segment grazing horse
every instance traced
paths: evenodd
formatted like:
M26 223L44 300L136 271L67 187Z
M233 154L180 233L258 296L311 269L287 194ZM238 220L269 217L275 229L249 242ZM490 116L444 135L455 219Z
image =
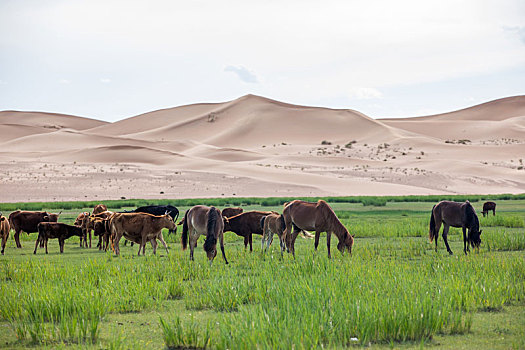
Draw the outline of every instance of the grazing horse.
M461 227L463 232L464 250L465 255L470 251L469 244L473 247L479 247L481 240L480 236L482 232L479 228L479 221L474 209L468 200L464 203L448 201L442 201L433 206L431 214L430 222L429 239L431 243L435 239L435 249L437 253L437 241L442 222L444 226L442 236L449 254L453 254L448 243L447 239L449 227ZM468 238L466 231L468 228Z
M315 249L317 249L319 242L320 232L327 232L327 241L328 257L331 258L330 250L331 234L333 233L338 237L339 241L337 248L343 254L346 248L351 255L351 252L354 241L354 235L350 235L347 228L342 224L330 206L324 200L320 200L316 203L307 202L299 200L295 200L286 204L283 213L286 228L284 234L284 239L286 246L295 258L294 242L301 230L315 231ZM293 226L293 232L291 231Z
M276 213L272 213L262 218L260 222L261 227L263 230L263 237L261 243L261 248L264 253L270 246L273 241L273 235L276 234L278 235L280 241L281 251L281 257L285 247L284 242L282 238L286 227L284 217ZM266 249L264 246L266 241Z
M492 210L493 214L494 217L495 215L496 203L494 202L488 201L483 204L483 208L482 213L484 218L486 214L488 216L490 210Z
M0 236L2 240L1 245L1 254L4 255L5 245L6 247L6 242L9 236L10 227L8 218L2 215L1 211L0 213Z
M219 209L202 205L197 205L186 211L183 221L182 244L183 251L187 248L189 238L190 246L190 260L194 260L194 249L197 243L198 238L202 235L206 235L206 238L203 246L209 260L211 266L214 259L217 253L216 249L217 241L219 238L222 254L226 264L228 264L224 249L224 222Z

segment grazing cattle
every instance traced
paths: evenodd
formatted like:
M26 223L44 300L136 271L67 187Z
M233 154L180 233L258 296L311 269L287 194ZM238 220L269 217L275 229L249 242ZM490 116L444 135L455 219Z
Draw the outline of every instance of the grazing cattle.
M108 210L106 205L102 204L99 204L95 206L93 210L92 215L95 215L104 212Z
M99 237L99 242L96 246L101 250L107 251L109 244L110 231L109 226L109 219L94 218L92 222L93 230L93 235Z
M159 239L166 249L167 253L170 253L162 234L162 229L166 228L172 231L176 225L171 216L167 214L161 216L157 216L145 213L116 213L110 217L109 225L111 232L111 238L113 246L117 255L120 253L119 244L120 239L123 237L140 245L138 255L140 255L141 248L144 255L146 242L150 241L153 248L153 253L156 254L157 243L155 239Z
M60 253L63 253L64 249L65 240L73 236L82 237L83 233L82 228L78 226L63 224L65 223L47 222L42 222L37 225L38 229L38 237L35 243L34 255L35 253L36 255L38 244L44 242L46 254L48 254L48 240L56 238L59 239Z
M175 223L179 216L179 210L175 207L171 205L152 205L148 206L143 206L136 209L131 212L136 212L147 213L158 216L167 214L172 217ZM170 233L176 234L176 225L175 228L168 231L169 235Z
M10 227L8 218L2 215L1 211L0 214L0 227L1 247L1 254L4 255L5 245L6 247L6 242L9 236Z
M239 207L231 207L227 208L224 208L222 211L222 216L227 218L243 213L243 209Z
M29 233L38 232L38 227L37 227L40 222L57 222L58 218L61 213L55 214L50 213L46 212L24 211L19 210L14 212L9 215L9 220L10 228L15 231L14 237L16 242L17 248L22 248L19 237L20 232L23 231L29 234Z
M75 227L76 226L82 227L83 221L85 217L89 217L90 213L88 212L81 212L77 217L74 223ZM84 247L82 246L88 247L87 239L86 239L83 237L81 237L80 240L80 247Z
M222 254L226 264L228 264L224 249L224 224L222 219L220 210L214 207L210 207L202 205L197 205L186 211L183 222L182 243L183 250L187 249L188 239L190 244L190 260L194 260L194 249L200 235L205 235L206 237L203 247L206 253L211 266L212 263L217 253L216 246L219 239Z
M244 238L244 245L246 250L248 243L250 246L250 251L253 251L252 244L252 234L256 234L263 235L263 230L261 227L261 219L268 215L273 213L277 214L276 212L264 211L249 211L227 218L223 217L224 223L224 232L231 231Z
M263 230L263 236L261 244L262 251L266 251L268 249L273 241L273 235L277 234L279 238L281 249L281 256L284 250L284 242L282 239L283 233L286 227L283 215L272 213L262 218L260 222ZM266 241L266 248L263 247Z
M319 242L320 232L327 232L327 241L328 257L331 258L330 248L331 234L334 233L339 240L337 247L340 252L344 254L345 248L350 254L354 243L354 235L350 235L347 228L341 223L332 209L324 200L320 200L316 203L307 202L299 200L295 200L286 204L283 211L283 215L286 227L284 234L284 238L286 245L290 252L294 255L294 244L298 234L303 230L315 231L315 249L317 249ZM293 226L293 232L291 231Z
M450 225L451 227L461 227L463 232L464 246L464 253L470 252L469 245L473 247L479 247L481 240L480 236L483 230L479 230L479 220L472 205L468 200L464 203L448 201L442 201L433 206L431 214L430 222L429 239L431 243L435 239L435 249L437 253L437 241L442 222L444 226L442 236L448 252L452 255L453 253L449 246L447 238ZM468 228L468 238L466 232Z
M488 201L483 204L483 208L482 213L484 218L486 214L488 217L489 211L491 211L492 209L493 215L494 217L495 215L496 203L494 202Z

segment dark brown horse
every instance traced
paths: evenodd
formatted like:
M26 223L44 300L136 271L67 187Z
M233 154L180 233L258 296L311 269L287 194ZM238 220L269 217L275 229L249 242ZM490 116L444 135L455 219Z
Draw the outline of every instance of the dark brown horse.
M484 218L486 214L488 216L490 210L492 210L493 214L494 217L495 215L496 203L494 202L488 201L483 204L483 208L482 213Z
M202 235L206 235L206 238L203 246L211 265L217 253L216 248L217 241L219 238L222 254L226 264L228 264L224 249L224 239L223 235L224 227L223 221L220 210L214 207L210 207L201 205L197 205L186 211L183 221L182 244L183 251L187 248L188 240L189 238L190 248L190 259L194 261L194 249L197 243L198 238Z
M449 254L453 254L448 243L447 239L449 227L461 227L463 232L464 250L465 255L470 251L469 244L473 247L479 247L481 240L480 236L482 232L479 228L479 220L472 205L468 200L464 203L448 201L442 201L432 207L430 222L429 239L431 243L435 239L435 249L437 253L437 241L441 224L444 226L442 236ZM467 228L468 230L468 237L467 234Z
M352 248L354 241L354 235L350 235L347 228L341 223L332 209L324 200L320 200L316 203L307 202L299 200L295 200L287 203L283 211L283 215L286 227L283 238L289 251L294 255L294 244L297 237L301 230L315 231L315 249L317 249L319 242L320 232L327 232L327 241L328 257L331 258L330 250L331 234L333 233L338 237L339 241L337 247L342 254L347 249L351 255ZM293 226L293 232L291 231Z

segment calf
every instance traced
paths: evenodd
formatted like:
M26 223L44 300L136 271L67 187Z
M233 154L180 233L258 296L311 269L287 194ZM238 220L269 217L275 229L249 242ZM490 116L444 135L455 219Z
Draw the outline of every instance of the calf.
M167 252L170 253L162 234L162 229L166 228L170 230L174 230L176 225L172 217L168 215L157 216L145 213L115 213L110 219L109 225L111 232L111 238L113 246L117 255L120 253L119 244L120 239L123 237L140 245L138 255L142 249L145 255L145 245L149 240L153 248L153 253L156 254L157 243L155 239L159 239L164 246Z
M99 204L95 206L93 210L92 215L94 215L107 211L107 206L103 204Z
M91 231L94 229L93 224L94 220L99 219L107 219L113 215L114 213L110 211L105 211L97 214L95 214L89 215L84 217L81 225L84 235L84 239L87 240L88 235L89 237L89 246L91 249ZM99 241L97 245L98 246L100 246L101 242L101 236L99 236Z
M224 224L224 232L231 231L244 238L244 244L246 249L249 242L250 247L250 251L253 251L252 246L252 233L263 235L263 230L261 226L261 219L272 213L279 214L275 212L263 211L248 211L250 212L245 212L232 217L227 218L223 216Z
M36 254L38 245L39 243L44 242L45 246L46 254L48 254L48 240L56 238L59 239L60 253L63 253L64 248L65 240L73 236L82 237L83 233L82 228L77 226L69 225L62 223L56 223L42 222L38 224L38 231L39 235L35 244L34 254Z
M76 226L82 227L83 221L85 217L89 217L89 212L81 212L77 217L74 223L75 227ZM87 238L88 237L81 237L80 242L80 247L81 247L85 246L86 248L88 247Z
M5 245L6 247L6 242L9 236L10 227L8 218L2 215L1 211L0 213L0 236L2 240L1 243L1 254L4 255Z
M269 248L273 240L273 235L276 234L278 235L280 241L281 251L281 255L283 251L285 246L283 239L283 233L286 227L284 217L281 215L272 213L261 219L260 223L263 230L263 236L262 240L261 245L262 250L265 251ZM263 246L266 241L266 248Z
M147 206L143 206L131 211L137 213L146 213L158 216L165 215L167 214L172 217L173 221L177 220L179 216L179 210L175 207L171 205L151 205ZM172 230L170 229L168 233L171 234L171 233L176 234L176 227Z
M14 236L17 248L22 248L19 237L20 232L23 231L29 234L29 233L38 232L38 227L37 227L40 222L57 222L59 216L61 212L57 214L53 214L46 212L22 211L19 210L14 212L9 215L9 222L11 230L12 229L16 231Z
M92 223L93 229L93 235L99 237L99 242L96 246L101 250L107 251L107 250L109 243L110 230L109 229L109 219L107 219L95 218Z

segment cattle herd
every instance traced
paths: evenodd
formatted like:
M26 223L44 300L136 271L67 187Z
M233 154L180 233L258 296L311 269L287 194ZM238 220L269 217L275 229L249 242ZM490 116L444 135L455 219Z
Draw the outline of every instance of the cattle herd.
M116 255L120 254L119 243L122 238L139 245L138 255L145 254L146 243L150 242L155 255L158 239L169 253L168 248L162 234L162 229L168 229L170 233L176 234L177 225L183 225L182 240L183 250L190 246L190 259L193 259L193 251L201 234L206 237L203 247L211 264L217 253L216 245L218 240L224 260L228 264L224 249L224 232L232 232L244 238L245 250L249 244L252 252L252 234L263 235L261 245L263 252L269 247L275 233L279 237L281 254L286 250L295 256L294 244L298 234L310 235L305 231L315 232L315 250L318 246L320 233L326 232L328 254L330 258L330 242L332 232L338 239L337 249L343 254L346 250L351 254L355 238L340 221L330 206L323 199L315 203L296 200L284 204L282 215L274 211L252 211L244 212L242 208L224 208L222 211L212 206L197 205L189 209L178 224L179 211L176 207L169 205L155 205L141 207L131 211L115 212L109 211L104 203L97 205L91 213L83 212L79 214L73 225L58 222L61 211L57 214L37 211L14 211L7 218L0 213L1 254L3 255L10 230L14 231L14 237L17 248L22 248L19 236L22 231L28 234L38 232L34 253L36 254L38 246L44 247L48 254L47 241L51 239L58 239L61 254L63 253L65 240L73 236L80 237L80 247L91 248L92 231L94 236L98 236L97 249L107 251L109 246ZM442 221L445 228L443 235L448 250L451 254L446 237L448 226L463 227L466 254L469 244L479 246L481 233L475 212L468 201L461 205L451 205L452 202L443 201L434 206L431 216L430 235L431 242L435 238L437 247L437 235ZM453 214L456 206L459 217L466 217L460 211L470 210L468 223L457 218L458 223L452 221L438 215L437 208L446 207ZM483 208L483 215L491 209L495 213L495 203L489 202L489 206ZM468 239L466 233L467 228L469 232Z

